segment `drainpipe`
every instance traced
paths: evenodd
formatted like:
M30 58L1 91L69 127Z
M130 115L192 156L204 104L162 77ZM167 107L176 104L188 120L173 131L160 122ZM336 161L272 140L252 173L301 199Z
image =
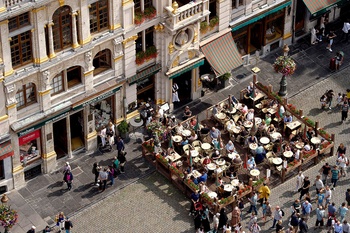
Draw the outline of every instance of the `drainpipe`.
M295 40L295 20L296 8L297 0L293 0L293 8L292 23L292 44L294 44Z

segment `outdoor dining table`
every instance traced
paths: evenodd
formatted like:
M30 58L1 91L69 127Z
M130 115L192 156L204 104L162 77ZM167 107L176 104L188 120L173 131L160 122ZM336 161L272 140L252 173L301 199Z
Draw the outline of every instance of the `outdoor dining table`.
M293 156L293 152L291 151L285 151L284 153L283 151L283 156L287 158L291 158Z
M260 139L260 143L264 144L264 145L269 143L270 141L271 140L267 137L261 137Z
M257 169L253 169L250 171L250 175L254 177L259 177L260 173L261 172Z
M191 157L197 157L199 154L200 153L196 150L192 150L190 151Z
M255 124L257 125L261 124L262 120L260 117L255 117Z
M273 164L277 165L281 165L283 161L282 160L282 159L278 157L279 158L273 158L272 162L273 160Z
M174 143L175 141L177 143L182 141L182 137L178 135L177 135L173 136Z
M218 119L222 120L226 118L226 114L224 113L219 113L215 115Z
M316 145L321 143L321 139L317 137L312 137L311 139L311 143Z
M236 126L232 128L233 133L237 134L241 132L241 128L238 126Z
M250 142L249 147L251 150L256 150L258 146L259 145L255 143L251 143Z
M269 151L271 152L267 152L266 154L266 158L274 157L272 156L274 155L273 152Z
M211 144L207 143L203 143L201 146L202 149L205 150L209 150L211 148Z
M304 143L303 142L299 142L295 144L296 148L301 149L304 147Z
M216 164L220 166L225 165L226 161L225 163L225 160L221 159L219 159L215 161Z
M216 198L217 197L217 193L212 191L207 193L210 198Z
M224 190L227 192L232 192L232 191L234 187L232 184L225 184L224 186Z
M238 186L239 184L239 180L237 179L233 179L231 182L232 185L234 186Z
M270 134L271 138L275 140L281 137L282 136L279 132L275 132Z
M272 115L276 113L277 112L277 108L268 108L267 111L268 112Z
M171 162L174 162L180 159L181 157L178 153L174 152L175 153L170 153L172 154L167 157Z
M244 121L243 125L247 128L251 128L253 125L254 124L250 121Z
M237 111L237 109L236 108L232 108L232 110L228 112L231 114L235 114Z
M186 137L192 136L191 135L191 131L186 129L182 131L182 135Z
M227 155L230 159L236 159L234 158L239 157L239 154L234 152L232 152Z
M207 168L210 170L215 170L216 168L216 164L214 163L209 163L211 164L207 164Z

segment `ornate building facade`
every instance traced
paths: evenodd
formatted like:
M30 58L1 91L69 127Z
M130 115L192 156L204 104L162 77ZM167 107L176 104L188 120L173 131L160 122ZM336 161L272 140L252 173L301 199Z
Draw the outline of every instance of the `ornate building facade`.
M198 99L201 95L202 87L201 76L207 72L209 65L216 77L244 64L257 50L262 56L292 40L292 15L289 9L292 5L290 0L180 0L176 2L169 0L0 0L0 177L0 192L20 187L37 174L47 173L56 169L56 161L64 157L81 156L81 152L97 150L98 132L110 122L117 124L125 119L129 120L139 114L138 109L150 99L157 104L169 103L170 109L174 108L172 87L176 83L181 93L180 98L187 101Z

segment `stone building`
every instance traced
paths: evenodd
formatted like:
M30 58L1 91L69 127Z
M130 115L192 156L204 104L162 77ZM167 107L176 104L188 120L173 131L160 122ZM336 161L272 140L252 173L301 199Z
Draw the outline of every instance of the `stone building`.
M0 192L20 187L28 180L41 173L47 173L56 169L56 160L67 157L81 156L82 152L96 150L99 139L98 132L110 122L117 125L124 119L128 121L139 114L139 110L149 99L158 105L168 103L171 111L174 107L173 100L173 85L177 84L181 104L201 97L202 85L201 77L211 73L215 76L219 76L249 62L251 54L264 56L274 49L290 43L292 36L292 27L291 0L182 0L176 1L169 0L0 0L0 175Z

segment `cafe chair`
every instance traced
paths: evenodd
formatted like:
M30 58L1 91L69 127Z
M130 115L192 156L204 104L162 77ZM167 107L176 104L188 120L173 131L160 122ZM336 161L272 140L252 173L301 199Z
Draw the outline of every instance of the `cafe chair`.
M192 142L192 146L195 150L196 148L197 147L201 148L201 141L200 140L196 140Z
M183 150L186 155L189 155L189 151L191 150L191 145L188 144L183 146Z

